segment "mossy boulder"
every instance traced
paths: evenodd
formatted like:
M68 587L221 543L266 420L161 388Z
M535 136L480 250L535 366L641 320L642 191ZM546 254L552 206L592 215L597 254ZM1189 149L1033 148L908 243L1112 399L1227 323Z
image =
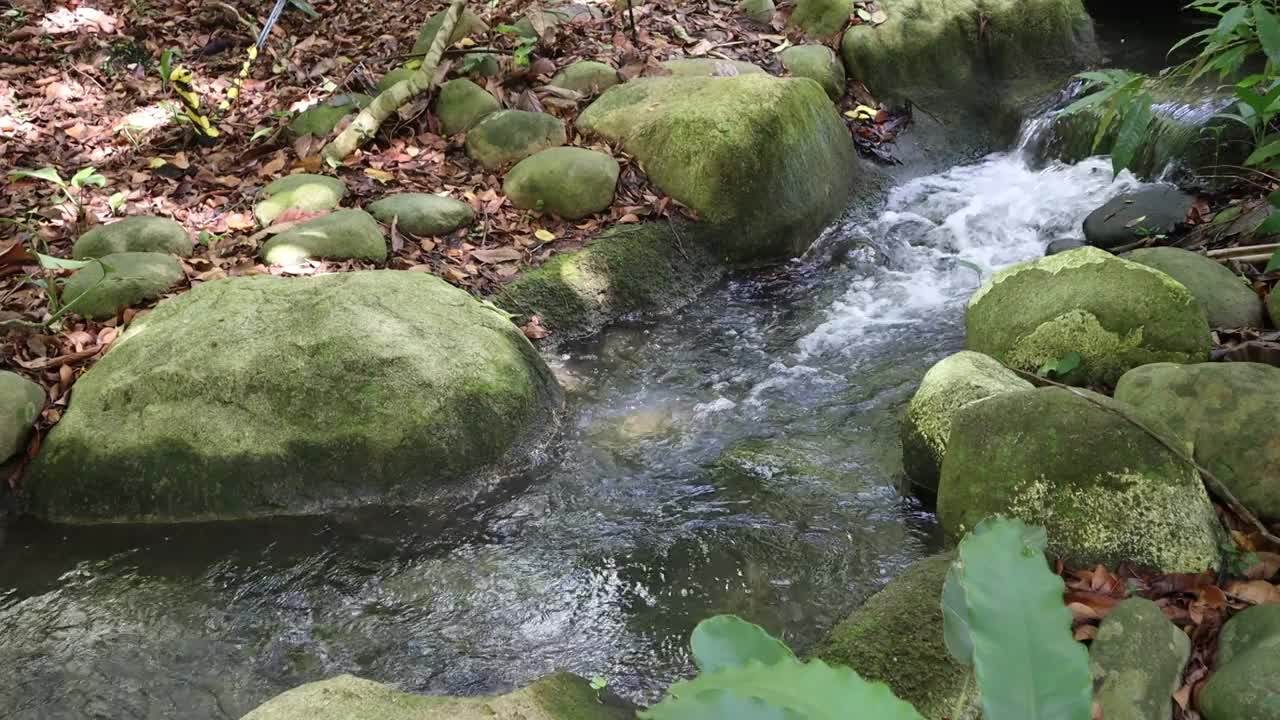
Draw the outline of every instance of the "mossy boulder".
M1275 720L1280 717L1280 652L1280 603L1253 607L1237 615L1227 622L1220 634L1216 670L1200 694L1200 711L1207 720Z
M15 373L0 370L0 463L6 462L25 448L33 424L45 406L46 393L40 386Z
M1280 368L1256 363L1204 363L1193 365L1156 364L1139 367L1125 374L1116 387L1115 397L1165 424L1181 439L1191 444L1196 461L1214 473L1246 507L1266 517L1280 519L1280 406L1275 402L1280 396Z
M302 222L286 231L275 235L262 246L260 254L266 263L276 265L296 264L308 259L331 259L336 260L355 259L379 261L385 260L387 255L386 239L381 228L373 216L362 210L340 210Z
M843 64L834 51L824 45L799 45L784 50L779 56L786 71L792 76L809 78L819 83L830 98L835 100L844 95L846 87L846 76Z
M1118 196L1112 199L1086 217L1083 226L1085 238L1089 244L1109 251L1154 235L1168 235L1186 221L1187 215L1194 202L1194 197L1171 186L1160 186Z
M1096 689L1095 696L1107 720L1166 720L1172 716L1172 697L1181 685L1183 670L1191 651L1189 637L1168 620L1158 605L1144 598L1137 597L1126 600L1111 610L1104 620L1090 650L1090 667Z
M443 235L472 224L475 220L475 213L471 206L458 200L425 193L401 193L386 197L369 205L368 212L380 222L389 225L394 221L398 229L419 236L434 236Z
M1046 363L1076 352L1081 356L1081 366L1067 376L1072 383L1114 384L1123 373L1135 367L1156 362L1192 363L1207 360L1212 338L1202 309L1188 289L1159 270L1113 256L1097 248L1086 247L1014 266L996 273L970 300L966 314L967 348L990 355L1014 368L1035 372Z
M71 310L83 317L93 319L113 318L120 310L160 296L168 289L186 277L182 265L173 256L161 253L139 252L127 252L108 255L100 258L102 264L93 263L76 271L64 284L62 298L65 303L75 303Z
M775 3L771 0L740 0L736 5L738 12L751 21L762 24L770 24L776 11Z
M468 133L466 144L467 154L488 169L494 169L517 162L548 148L564 145L568 139L564 123L556 117L543 113L514 110L502 110L488 115Z
M441 128L446 136L467 131L487 116L499 111L501 106L497 99L489 92L469 79L460 78L447 81L441 88L435 104L435 112L441 123Z
M594 150L570 147L559 147L545 150L523 160L508 172L503 184L503 191L516 207L549 212L567 219L578 219L606 209L612 204L621 167L611 156Z
M477 15L470 10L464 9L447 44L452 45L471 35L480 35L489 31L488 25ZM422 27L411 51L415 55L425 55L429 50L436 35L443 24L447 10L441 10L432 16Z
M944 642L941 597L946 575L953 560L952 553L921 560L875 595L837 626L815 650L814 655L830 664L850 667L865 679L887 683L896 696L911 703L926 720L972 720L980 715L976 689L967 680L970 671L952 660ZM956 707L964 709L959 717L952 715Z
M634 80L611 89L583 112L577 122L578 129L619 142L640 161L646 173L661 190L695 210L703 221L718 229L716 252L734 264L759 264L790 258L804 252L825 226L843 211L852 198L862 171L846 126L821 88L810 80L751 74L723 78L661 77Z
M416 71L406 67L400 67L387 72L378 82L376 87L379 92L383 92L398 83L409 79Z
M497 54L482 52L464 54L457 71L470 77L489 78L498 76L501 71L501 65Z
M208 282L163 303L134 323L93 368L78 380L68 412L48 437L25 485L34 515L61 522L172 521L312 513L366 502L420 502L493 463L521 460L525 445L544 437L561 402L560 389L538 353L505 316L429 274L392 271L361 271L300 278L251 276Z
M624 314L663 312L681 306L724 275L725 270L698 241L701 232L697 227L657 223L614 227L596 238L582 250L557 255L537 268L524 270L493 299L498 306L525 319L536 314L558 341L588 336Z
M262 199L255 205L254 211L256 216L263 225L270 225L273 220L286 210L291 209L313 212L336 208L347 193L346 185L339 179L327 176L311 174L296 174L280 178L267 185L261 192Z
M630 720L636 712L607 693L599 694L581 677L561 672L543 678L527 687L499 696L460 697L428 696L405 693L375 682L345 675L303 685L281 694L244 716L244 720L354 720L358 718L384 720Z
M749 62L709 58L682 58L663 62L659 65L676 77L732 77L751 74L766 75L766 71L759 66Z
M622 79L617 70L606 64L595 61L579 61L571 64L558 72L552 79L550 85L589 95L596 94L621 83Z
M361 94L347 94L335 97L311 107L296 116L290 124L289 129L294 135L301 136L310 134L319 137L329 136L345 117L367 106L372 99L370 96Z
M110 224L98 226L80 236L73 245L72 256L76 259L100 258L111 254L129 252L153 252L173 254L186 257L192 254L193 243L181 225L171 219L151 216L133 216Z
M841 31L848 24L853 5L851 0L797 0L789 23L811 37L830 37Z
M1235 274L1225 266L1198 253L1172 247L1159 247L1135 250L1122 257L1164 272L1187 288L1205 312L1210 328L1263 327L1265 322L1263 303L1244 278Z
M1218 567L1221 529L1198 472L1130 420L1138 415L1130 407L1089 391L1044 388L996 395L963 408L954 414L936 502L941 525L950 537L958 539L988 516L1002 514L1048 528L1049 552L1074 566L1134 564L1164 573L1197 572ZM1153 425L1170 442L1177 442L1164 426Z
M901 427L904 468L915 487L929 496L936 494L942 464L945 457L952 419L958 410L972 403L997 394L1032 389L1033 385L985 354L964 351L950 356L935 364L926 374L907 408Z

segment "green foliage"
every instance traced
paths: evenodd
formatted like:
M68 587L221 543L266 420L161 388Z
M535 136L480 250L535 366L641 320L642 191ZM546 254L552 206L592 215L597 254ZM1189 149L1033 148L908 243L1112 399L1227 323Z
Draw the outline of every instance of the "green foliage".
M691 645L694 661L701 672L708 673L728 668L743 666L754 660L767 665L796 657L787 646L767 633L763 628L734 616L723 615L714 617L699 623L692 634Z
M532 37L522 36L519 29L511 25L504 24L498 25L495 29L500 32L516 36L517 46L513 53L514 64L519 67L526 67L530 65L530 57L533 50L537 45L538 41L538 37Z
M1080 367L1082 362L1082 355L1078 352L1072 351L1058 358L1049 361L1043 364L1037 373L1043 377L1055 377L1062 378Z
M85 188L91 186L102 187L107 184L107 179L91 166L83 168L73 175L69 182L63 179L57 169L50 167L46 167L36 170L18 170L9 172L10 177L36 179L56 185L76 210L77 219L83 212L82 193Z

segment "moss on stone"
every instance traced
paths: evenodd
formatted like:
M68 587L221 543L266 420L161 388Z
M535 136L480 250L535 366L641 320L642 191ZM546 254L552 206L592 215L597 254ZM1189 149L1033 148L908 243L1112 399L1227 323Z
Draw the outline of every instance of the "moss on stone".
M64 284L62 298L63 303L74 303L71 310L85 318L100 319L114 317L119 310L162 295L167 289L185 278L185 274L181 265L173 256L161 253L128 252L108 255L100 258L102 264L93 263L76 271Z
M602 19L603 15L597 7L584 3L572 3L551 7L543 7L541 11L543 24L549 28L555 27L565 23L584 22ZM523 38L540 39L538 31L527 15L518 19L514 25L517 35Z
M33 514L54 521L174 521L308 513L373 501L397 503L418 501L496 462L521 459L519 446L547 434L562 397L558 386L535 349L505 316L429 274L389 271L361 271L302 278L240 277L206 283L161 304L137 321L77 385L68 411L46 440L25 484Z
M773 0L739 0L736 5L738 12L751 21L761 24L768 24L772 21L776 8Z
M1237 275L1225 266L1201 254L1174 247L1156 247L1136 250L1122 256L1126 259L1162 271L1186 287L1204 311L1211 328L1264 327L1264 315L1262 301L1243 277Z
M378 82L376 87L379 92L383 92L398 83L409 79L416 71L406 67L400 67L387 72Z
M593 61L579 61L571 64L558 72L552 79L550 85L589 95L601 92L622 82L622 78L614 68L604 63Z
M423 193L399 193L388 196L369 205L368 212L380 222L389 225L395 222L399 229L417 236L434 236L443 235L472 224L475 219L475 212L469 204L451 198Z
M1198 473L1154 438L1126 418L1138 416L1126 405L1089 392L1044 388L997 395L966 406L954 415L938 493L938 514L945 532L958 539L988 516L1005 514L1048 529L1049 551L1075 566L1134 564L1164 572L1196 572L1218 567L1222 531ZM1172 442L1177 442L1163 425L1152 426ZM1076 393L1087 393L1093 402Z
M269 264L295 264L308 259L358 259L378 261L385 260L387 255L386 239L380 226L370 214L362 210L340 210L306 221L272 237L261 247L261 257Z
M294 209L306 211L320 211L336 208L347 193L346 185L339 179L327 176L308 174L296 174L280 178L267 185L261 192L262 199L255 205L254 211L261 224L268 225L287 209Z
M608 209L613 201L620 170L619 164L609 155L585 148L559 147L545 150L521 161L508 172L503 184L503 191L516 207L552 213L567 219L578 219Z
M489 31L489 27L480 17L470 10L464 9L449 40L449 45L453 45L469 35L479 35ZM447 10L441 10L433 15L422 27L411 51L412 55L424 55L428 52L435 37L443 23Z
M797 0L789 21L792 26L799 28L808 36L821 38L830 37L841 31L848 24L850 14L853 8L851 0Z
M0 370L0 463L4 463L25 448L32 425L43 409L46 399L45 391L38 385L15 373Z
M1163 720L1172 716L1172 695L1181 685L1182 673L1191 651L1189 638L1168 620L1158 605L1144 598L1130 598L1112 609L1103 622L1090 651L1090 668L1097 689L1095 696L1107 720Z
M674 77L734 77L739 75L756 74L762 75L767 74L765 70L759 66L749 62L709 58L683 58L666 61L660 64L662 68L671 72Z
M295 136L309 135L320 137L328 136L345 117L368 105L372 98L362 94L350 94L336 97L307 109L295 117L288 127Z
M799 45L787 49L778 55L788 74L797 77L805 77L819 83L830 98L836 100L846 92L846 74L842 63L834 51L824 45Z
M1206 720L1274 720L1280 716L1280 685L1275 680L1280 677L1280 604L1266 604L1247 609L1227 622L1220 636L1216 671L1200 694L1200 709Z
M72 256L76 259L98 258L111 254L129 252L155 252L186 256L192 255L193 245L190 238L181 225L171 219L151 216L134 216L112 223L98 226L80 236L73 245Z
M485 89L469 79L459 78L444 83L439 92L435 105L435 112L440 121L442 131L446 136L467 131L486 117L501 110L501 106L497 99Z
M568 139L564 123L556 117L543 113L514 110L503 110L486 115L468 134L465 147L468 155L488 169L494 169L517 162L548 148L564 145Z

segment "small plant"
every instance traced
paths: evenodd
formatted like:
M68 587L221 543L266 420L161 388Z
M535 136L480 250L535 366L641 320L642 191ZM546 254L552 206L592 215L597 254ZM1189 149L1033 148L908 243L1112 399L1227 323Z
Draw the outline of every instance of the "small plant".
M1071 351L1060 357L1045 362L1040 368L1038 373L1041 377L1062 379L1077 369L1082 365L1082 357L1079 352Z
M528 67L530 64L530 57L538 42L538 37L530 37L522 35L519 29L511 25L504 24L496 27L496 31L516 36L516 41L517 45L513 53L514 64L518 67Z
M50 167L46 167L38 170L18 170L10 172L10 177L37 179L56 185L62 192L75 210L75 220L77 224L83 216L84 210L83 194L86 188L91 186L104 187L107 183L106 177L98 173L94 167L85 167L80 170L68 181L63 179L57 169Z
M590 688L595 692L596 696L597 702L603 702L602 693L607 687L608 683L607 678L601 675L595 675L590 679L589 684Z
M38 274L28 276L26 281L41 289L46 296L47 315L42 321L33 323L18 319L11 319L0 322L0 327L7 325L20 325L38 328L46 331L57 328L61 321L87 293L104 280L111 267L97 258L85 261L68 260L51 256L41 252L37 244L38 233L34 232L27 221L10 218L0 218L0 222L16 225L28 231L26 243L29 255L37 261L40 269ZM59 288L57 275L59 270L77 270L91 265L98 265L101 270L101 275L95 283L82 294L65 303Z

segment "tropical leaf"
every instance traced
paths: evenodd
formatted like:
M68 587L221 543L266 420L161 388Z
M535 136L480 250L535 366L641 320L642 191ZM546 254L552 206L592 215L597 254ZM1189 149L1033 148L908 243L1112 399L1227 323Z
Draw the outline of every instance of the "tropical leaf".
M1146 130L1153 117L1152 98L1144 92L1134 98L1125 112L1112 152L1113 171L1118 175L1122 170L1130 168L1146 135Z
M1280 250L1277 250L1273 255L1268 262L1263 273L1268 274L1280 270Z
M708 673L748 664L753 661L766 665L771 665L785 659L795 660L794 652L759 626L731 615L721 615L704 620L698 624L691 636L691 645L694 661L701 672Z
M963 570L959 561L952 563L944 582L942 598L942 606L944 621L944 641L950 655L959 663L967 667L973 664L973 646L969 628L968 611L961 575Z
M37 170L16 170L9 173L10 176L16 178L26 178L37 179L49 182L65 187L66 184L56 169L52 167L47 167Z
M97 262L96 260L82 261L63 259L39 253L35 253L42 267L48 269L67 269L76 270Z
M1261 145L1253 151L1249 157L1245 160L1245 164L1249 166L1255 166L1264 163L1280 154L1280 139L1275 139Z
M84 167L71 178L70 184L76 188L81 188L92 185L101 187L106 185L107 179L97 172L96 168L92 167Z
M1255 0L1252 7L1258 38L1266 55L1268 60L1272 66L1280 68L1280 18L1270 11L1261 0Z

